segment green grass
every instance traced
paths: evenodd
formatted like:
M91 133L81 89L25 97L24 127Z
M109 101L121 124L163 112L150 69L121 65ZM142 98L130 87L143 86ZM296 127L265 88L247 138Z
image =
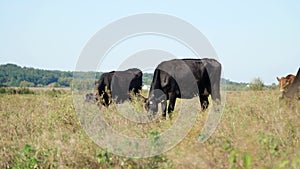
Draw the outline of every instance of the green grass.
M197 99L193 99L194 105L189 109L197 109L198 113L196 121L188 135L176 146L163 154L149 158L139 159L123 157L112 154L94 143L83 130L77 117L73 102L72 94L68 91L62 92L53 92L41 91L34 94L20 95L0 94L0 168L7 168L136 168L300 168L300 101L287 102L278 100L279 92L270 90L271 91L259 91L227 92L226 103L221 121L214 134L205 143L200 143L198 139L207 115L208 111L200 113L200 107ZM158 134L165 132L179 116L180 100L176 106L173 118L165 120L158 119L148 124L138 124L125 118L117 110L115 106L101 109L106 120L115 130L129 136L156 139ZM136 110L142 109L138 101L130 105ZM82 100L82 106L91 106Z

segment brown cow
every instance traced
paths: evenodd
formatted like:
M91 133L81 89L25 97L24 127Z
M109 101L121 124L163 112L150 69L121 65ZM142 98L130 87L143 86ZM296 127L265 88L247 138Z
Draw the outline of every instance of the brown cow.
M279 80L280 86L280 91L282 91L282 97L280 98L286 97L291 98L295 96L297 94L298 99L300 99L299 95L300 81L300 67L299 69L296 76L292 75L289 75L285 77L279 78L277 77L278 82Z
M297 74L294 79L292 83L291 84L290 86L289 84L288 91L284 92L283 95L284 96L290 98L291 98L295 97L296 94L296 98L298 98L299 101L300 99L300 94L299 96L300 92L300 69L299 67Z
M290 86L293 82L296 76L291 74L290 74L285 77L278 78L277 76L277 80L278 80L280 86L280 90L281 92L285 92L288 91L288 90Z

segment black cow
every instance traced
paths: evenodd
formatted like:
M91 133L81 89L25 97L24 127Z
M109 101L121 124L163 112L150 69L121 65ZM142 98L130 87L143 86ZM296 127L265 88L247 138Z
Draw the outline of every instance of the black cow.
M161 102L163 117L166 117L167 100L169 100L168 113L172 113L175 106L176 98L180 98L189 99L195 96L199 96L202 109L206 109L209 106L208 97L210 93L213 101L221 101L220 94L220 86L221 68L221 64L217 61L213 59L173 59L175 60L166 61L159 64L155 70L153 79L149 93L149 98L147 104L147 108L154 112L158 112L158 103Z
M142 88L142 75L143 75L141 70L134 68L133 69L129 69L125 71L113 71L105 73L102 74L100 78L96 83L96 88L95 86L97 99L101 101L99 102L105 106L109 106L109 105L112 101L110 100L115 100L116 103L121 103L128 99L130 99L130 92L133 92L136 96Z

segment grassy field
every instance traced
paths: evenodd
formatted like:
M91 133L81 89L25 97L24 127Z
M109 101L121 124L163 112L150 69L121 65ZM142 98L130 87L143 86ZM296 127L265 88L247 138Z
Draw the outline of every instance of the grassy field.
M226 103L221 121L214 134L204 144L198 141L199 134L207 116L208 111L200 113L198 100L194 98L195 106L190 108L199 110L195 124L186 137L176 146L170 150L154 157L140 159L117 156L101 148L90 139L82 128L76 114L71 91L40 91L33 94L0 94L0 168L128 168L300 168L300 102L279 100L279 92L274 90L260 91L226 92ZM174 123L170 119L164 120L159 119L150 124L141 125L128 120L124 120L120 114L116 113L115 106L102 110L109 124L113 126L116 130L126 135L149 137L166 130ZM174 118L178 117L179 105L174 112Z

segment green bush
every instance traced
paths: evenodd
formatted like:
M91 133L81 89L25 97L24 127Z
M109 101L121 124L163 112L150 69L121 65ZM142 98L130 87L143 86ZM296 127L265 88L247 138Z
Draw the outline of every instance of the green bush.
M45 92L48 96L54 97L58 97L56 96L66 93L62 90L57 90L53 89Z
M34 94L34 91L33 91L28 88L19 88L17 91L18 94Z
M255 91L259 91L264 89L264 85L263 81L259 78L256 78L252 80L250 84L250 89Z
M33 87L36 85L34 83L23 80L22 82L21 80L20 87Z
M5 88L0 88L0 94L5 94L6 92Z
M33 91L28 88L20 88L16 89L12 88L0 88L0 94L35 94L34 91Z

